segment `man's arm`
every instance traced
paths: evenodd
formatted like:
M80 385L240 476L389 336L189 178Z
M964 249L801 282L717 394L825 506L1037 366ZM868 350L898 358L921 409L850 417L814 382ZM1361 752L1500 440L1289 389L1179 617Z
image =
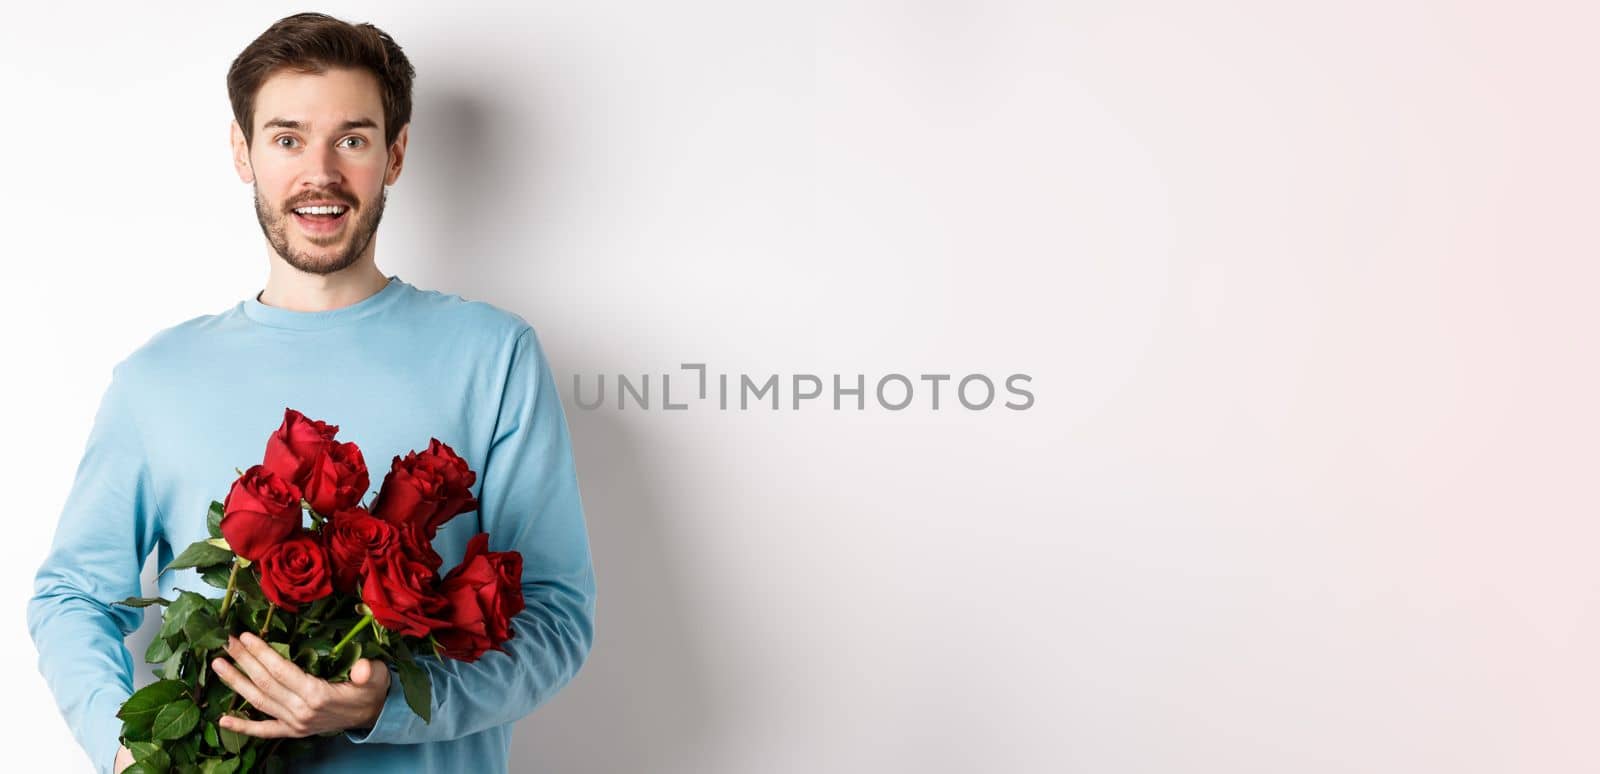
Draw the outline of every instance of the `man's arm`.
M424 723L405 703L397 680L392 681L387 700L373 729L348 731L351 742L418 743L458 738L522 718L556 694L576 675L589 653L593 638L595 581L566 420L551 370L533 328L524 328L515 341L494 435L481 478L479 511L493 551L516 550L523 555L522 591L527 607L510 621L515 633L505 644L506 652L489 651L473 663L425 656L418 660L432 678L432 723Z
M132 691L133 661L123 639L139 627L145 611L111 604L140 593L140 569L158 537L158 509L129 394L129 380L124 361L113 368L111 383L103 395L55 533L51 549L37 573L27 615L30 633L39 654L38 666L71 730L99 772L110 772L118 752L121 721L114 715Z

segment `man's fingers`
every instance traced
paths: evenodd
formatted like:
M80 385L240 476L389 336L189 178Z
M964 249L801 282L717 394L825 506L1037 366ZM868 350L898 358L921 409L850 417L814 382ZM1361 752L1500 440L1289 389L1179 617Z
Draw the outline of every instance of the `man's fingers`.
M287 717L287 708L265 693L246 675L225 659L218 657L212 661L213 669L226 684L253 706L276 718Z
M275 719L271 720L254 721L232 716L225 716L219 719L219 725L228 730L259 738L293 738L299 736L283 722Z
M317 687L314 679L293 663L281 655L266 642L253 634L246 632L239 639L247 650L272 676L280 685L302 697L308 698Z
M234 665L247 676L262 691L286 707L291 706L292 692L280 685L273 675L259 660L254 652L238 639L230 636L226 651L233 659Z

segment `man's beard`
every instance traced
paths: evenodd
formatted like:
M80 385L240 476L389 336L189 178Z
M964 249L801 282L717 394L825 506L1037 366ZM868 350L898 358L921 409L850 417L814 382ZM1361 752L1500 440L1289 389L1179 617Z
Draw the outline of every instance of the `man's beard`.
M337 238L345 240L346 248L331 258L318 257L293 249L289 243L288 231L293 225L290 221L294 216L291 211L276 217L267 211L257 187L254 198L256 213L263 232L275 252L294 268L302 272L324 275L333 274L348 268L359 258L369 245L381 220L387 195L385 186L372 208L361 208L352 213L356 219L345 228ZM302 231L301 238L309 238Z

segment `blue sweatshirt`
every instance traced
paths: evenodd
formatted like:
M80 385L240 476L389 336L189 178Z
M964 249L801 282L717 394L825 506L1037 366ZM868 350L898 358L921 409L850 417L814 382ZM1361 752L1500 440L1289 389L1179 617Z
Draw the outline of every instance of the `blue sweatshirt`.
M376 725L324 739L317 755L292 769L309 772L506 772L512 724L551 698L578 673L592 645L595 581L566 420L553 376L535 331L522 317L485 303L415 287L392 274L383 290L347 307L304 313L266 305L252 297L218 314L200 316L161 331L113 367L47 557L39 569L28 609L28 627L39 653L39 666L69 726L99 772L110 772L119 746L119 706L132 692L134 669L152 669L125 647L124 638L139 627L146 611L112 604L140 593L140 570L152 549L163 567L192 542L206 538L206 512L211 501L223 499L240 470L262 461L267 437L280 426L286 406L339 427L337 438L360 446L376 491L393 458L426 447L433 436L452 447L479 474L472 489L481 506L446 523L433 543L448 569L460 560L468 540L482 530L490 534L489 550L522 552L525 610L516 616L506 653L490 651L474 663L421 657L432 678L432 723L425 723L408 708L395 679ZM193 569L161 574L158 592L171 600L179 588L220 597Z

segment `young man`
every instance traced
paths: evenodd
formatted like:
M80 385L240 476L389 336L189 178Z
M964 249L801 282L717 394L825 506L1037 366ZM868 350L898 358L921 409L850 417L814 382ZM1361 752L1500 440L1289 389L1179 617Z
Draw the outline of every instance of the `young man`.
M263 291L219 313L197 317L160 332L114 367L47 557L39 570L27 617L41 668L69 725L99 771L120 771L133 761L120 745L117 711L132 690L134 660L122 641L140 625L144 611L113 603L140 594L140 570L152 549L164 566L178 549L206 537L205 511L228 491L238 469L260 462L265 440L291 408L339 427L339 439L360 444L377 485L389 459L441 439L477 470L478 510L446 523L433 544L448 565L462 556L469 538L486 530L492 550L522 553L524 607L504 652L490 651L475 662L422 659L432 678L433 720L425 724L406 706L397 681L381 663L363 661L341 685L313 679L248 634L212 664L219 677L274 719L233 724L232 729L260 737L311 736L334 730L294 771L505 772L512 725L569 683L584 662L592 644L595 584L566 421L548 363L533 328L520 316L487 304L416 287L376 268L375 239L387 186L397 181L405 155L413 69L397 44L378 29L308 12L275 23L237 57L229 73L234 163L242 181L252 184L271 269ZM162 574L160 594L171 599L178 588L218 595L188 570Z

